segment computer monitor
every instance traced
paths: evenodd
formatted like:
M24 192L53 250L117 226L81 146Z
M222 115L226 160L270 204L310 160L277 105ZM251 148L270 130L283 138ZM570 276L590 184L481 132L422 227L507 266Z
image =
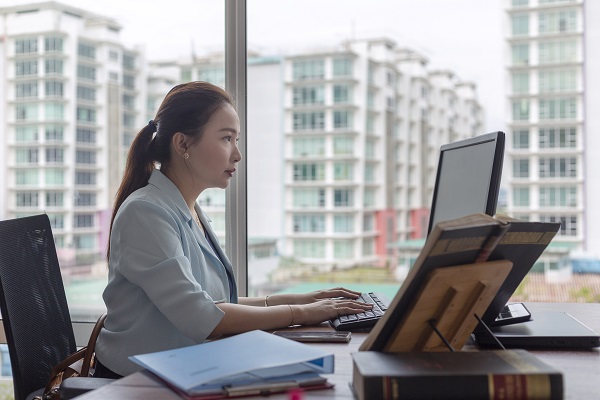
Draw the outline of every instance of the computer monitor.
M505 133L498 131L444 145L440 149L440 153L429 221L428 236L436 223L457 218L476 213L483 213L493 216L496 211L503 162L505 139Z

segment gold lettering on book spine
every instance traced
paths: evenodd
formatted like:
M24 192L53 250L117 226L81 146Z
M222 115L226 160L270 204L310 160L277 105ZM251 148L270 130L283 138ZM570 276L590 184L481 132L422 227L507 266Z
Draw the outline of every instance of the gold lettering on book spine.
M503 237L500 242L501 245L520 244L533 244L548 245L555 236L555 232L508 232Z
M431 252L431 256L436 256L457 253L461 252L477 250L481 248L483 244L487 237L467 237L465 238L447 239L443 239L436 242L434 247Z

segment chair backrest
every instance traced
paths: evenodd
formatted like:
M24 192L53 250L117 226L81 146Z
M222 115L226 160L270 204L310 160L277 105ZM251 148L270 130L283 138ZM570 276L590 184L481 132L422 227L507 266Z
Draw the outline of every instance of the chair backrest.
M51 368L76 350L76 345L64 288L49 219L46 214L29 217L0 221L0 309L7 341L12 369L15 400L25 399L30 393L45 386L49 378Z

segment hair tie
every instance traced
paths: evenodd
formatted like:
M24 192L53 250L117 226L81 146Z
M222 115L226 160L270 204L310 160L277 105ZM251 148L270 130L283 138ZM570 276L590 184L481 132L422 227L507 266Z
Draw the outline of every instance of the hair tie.
M149 126L154 130L151 132L155 132L157 129L157 125L154 120L150 120L148 123L148 127Z

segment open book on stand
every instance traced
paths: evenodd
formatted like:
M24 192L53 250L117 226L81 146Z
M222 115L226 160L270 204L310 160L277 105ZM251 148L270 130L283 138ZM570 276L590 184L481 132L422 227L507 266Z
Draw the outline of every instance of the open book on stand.
M423 339L424 334L430 335L433 328L427 324L438 323L442 334L455 339L456 349L460 350L478 323L475 315L479 316L484 323L488 324L494 320L533 265L557 233L561 224L524 221L503 217L491 217L485 214L474 214L457 219L438 223L430 234L419 256L386 312L377 323L361 346L360 350L395 352L406 351L445 351L441 343L427 344L436 339ZM511 269L504 274L499 270L507 268L507 263ZM461 289L467 296L460 297Z
M133 356L129 358L156 375L185 397L197 399L207 399L229 398L276 393L301 387L305 390L333 387L320 374L334 373L334 355L318 348L257 330L214 341L172 350Z

